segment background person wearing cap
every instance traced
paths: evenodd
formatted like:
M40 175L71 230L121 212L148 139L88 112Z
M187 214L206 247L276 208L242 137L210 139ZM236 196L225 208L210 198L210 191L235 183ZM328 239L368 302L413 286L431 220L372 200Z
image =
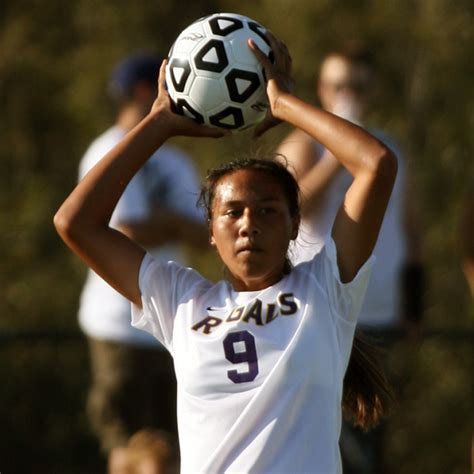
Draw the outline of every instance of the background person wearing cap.
M176 434L176 385L171 359L168 353L151 335L132 327L130 303L90 269L80 298L79 323L89 342L91 366L91 385L88 397L87 410L92 429L99 438L102 451L108 456L109 464L121 446L125 445L132 434L143 428L158 428ZM183 152L166 145L159 149L133 179L120 200L111 220L111 225L141 244L157 258L163 261L173 260L185 264L181 243L206 248L208 244L207 228L203 216L196 206L199 189L199 178L192 162ZM79 168L79 178L83 177L126 133L142 120L149 111L156 96L158 75L161 59L152 55L139 53L124 59L113 71L108 92L117 105L116 123L92 142L82 159Z

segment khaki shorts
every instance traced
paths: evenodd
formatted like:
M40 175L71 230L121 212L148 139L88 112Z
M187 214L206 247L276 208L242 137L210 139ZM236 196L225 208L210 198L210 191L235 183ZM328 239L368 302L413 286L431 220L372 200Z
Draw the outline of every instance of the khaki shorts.
M105 454L115 447L125 445L132 434L143 428L153 428L165 430L174 435L177 433L176 420L176 382L171 355L165 350L123 344L112 342L89 339L91 363L91 383L87 404L87 412L92 429L99 438L102 450Z

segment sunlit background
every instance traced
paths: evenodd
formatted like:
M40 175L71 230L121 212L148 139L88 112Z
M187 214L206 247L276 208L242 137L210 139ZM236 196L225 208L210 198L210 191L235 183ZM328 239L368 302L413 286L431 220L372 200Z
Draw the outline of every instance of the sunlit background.
M78 298L86 268L66 249L53 230L52 215L76 181L78 161L91 140L110 125L114 114L105 92L110 69L124 55L143 48L165 54L180 31L197 18L216 12L234 12L252 17L284 39L293 54L297 95L315 102L314 78L323 52L347 39L360 39L373 45L379 72L377 98L371 121L396 137L406 154L424 241L423 256L427 266L428 282L424 315L426 334L420 340L400 340L389 354L395 371L405 387L394 416L389 420L386 453L394 474L460 474L468 472L470 462L472 419L473 304L462 272L459 223L468 183L473 180L474 140L474 3L470 0L284 0L221 1L217 0L136 0L132 2L112 0L5 0L0 3L0 304L0 472L5 473L105 473L96 442L89 430L84 409L89 373L86 343L77 326ZM182 139L178 144L192 154L201 173L218 162L258 149L271 150L290 129L282 125L256 144L247 133L221 141ZM221 268L211 252L191 258L205 276L217 278Z

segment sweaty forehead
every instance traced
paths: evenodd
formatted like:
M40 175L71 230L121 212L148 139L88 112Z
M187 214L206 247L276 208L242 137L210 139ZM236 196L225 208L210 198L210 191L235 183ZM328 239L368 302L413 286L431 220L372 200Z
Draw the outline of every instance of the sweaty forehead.
M221 178L216 187L214 201L214 205L237 201L250 201L275 200L285 199L281 186L277 179L267 173L254 170L239 170Z

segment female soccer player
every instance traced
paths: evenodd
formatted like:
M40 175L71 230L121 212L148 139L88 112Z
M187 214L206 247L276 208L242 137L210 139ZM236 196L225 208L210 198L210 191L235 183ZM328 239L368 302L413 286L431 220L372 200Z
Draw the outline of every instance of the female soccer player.
M208 209L210 238L228 271L228 280L212 284L196 272L173 263L159 264L138 245L108 225L109 219L126 185L148 157L170 137L179 135L217 137L223 133L197 124L173 112L164 86L164 62L160 71L158 96L148 116L96 165L68 197L55 216L55 226L63 239L89 266L133 303L132 324L154 334L173 355L178 383L178 417L182 472L341 473L338 444L342 405L359 424L366 425L380 414L385 391L370 393L370 386L358 386L358 376L345 383L343 401L343 380L351 352L356 321L370 272L371 257L396 174L396 161L390 150L362 129L298 99L290 91L291 60L285 45L268 33L275 58L273 65L251 40L248 44L265 69L270 113L258 133L282 120L302 129L332 152L354 177L324 248L310 261L291 269L286 258L290 241L297 237L299 222L297 183L282 165L264 160L251 160L226 165L210 174L204 197ZM371 369L371 360L362 358L358 374Z

